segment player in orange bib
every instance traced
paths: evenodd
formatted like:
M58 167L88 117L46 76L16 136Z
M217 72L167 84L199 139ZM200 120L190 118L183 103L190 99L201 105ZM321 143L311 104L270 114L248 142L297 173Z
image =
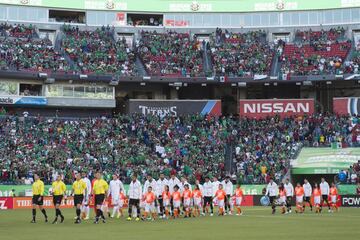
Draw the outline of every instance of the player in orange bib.
M296 203L296 208L295 212L298 213L303 213L304 209L303 210L303 206L304 190L300 183L297 183L297 186L295 187Z
M286 199L287 200L286 196L287 196L285 187L283 183L281 183L279 187L279 202L281 206L281 213L283 214L287 213L286 209L287 203Z
M175 185L174 188L174 190L172 194L173 205L174 213L174 218L180 217L179 216L180 212L181 202L182 196L179 190L179 186L177 185Z
M234 204L237 210L237 211L236 215L238 216L242 215L241 205L243 198L243 191L241 187L240 183L238 183L235 190L235 195L234 193L235 200Z
M162 193L163 203L163 205L165 213L166 218L170 217L169 216L170 211L171 209L171 203L170 205L171 198L171 194L169 190L169 186L167 185L165 185L164 190Z
M156 197L153 191L151 185L150 187L149 185L148 190L144 195L143 197L144 205L144 215L143 220L145 220L145 219L154 221L156 217L155 204Z
M331 208L332 208L331 212L338 211L337 201L338 191L334 182L331 185L330 192Z
M182 195L183 197L183 205L185 209L185 218L190 217L191 209L192 192L191 191L188 184L185 184L184 186L184 190Z
M316 209L316 213L320 213L321 205L321 198L322 194L319 186L316 182L314 185L313 193L314 203Z
M193 215L196 216L200 216L200 215L202 208L202 193L199 187L199 185L195 185L195 188L193 192L192 191L194 203L194 210Z
M223 185L221 184L219 184L219 187L215 194L215 199L213 200L217 201L219 209L219 217L220 215L223 216L224 214L224 201L226 196L226 192L223 189Z

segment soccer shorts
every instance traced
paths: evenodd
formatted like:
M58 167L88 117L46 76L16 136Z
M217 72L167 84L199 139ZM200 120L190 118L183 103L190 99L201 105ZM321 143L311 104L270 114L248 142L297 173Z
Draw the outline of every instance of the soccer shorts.
M104 199L105 199L105 195L103 194L96 194L95 197L95 203L96 207L98 205L103 205Z
M320 205L321 203L321 197L319 196L314 196L314 204L316 205Z
M322 195L322 200L328 202L328 195Z
M79 203L81 205L84 199L84 195L80 194L78 195L74 195L74 204L75 208Z
M242 197L236 197L235 200L235 204L236 206L240 206L242 202Z
M336 195L332 195L330 196L331 200L332 201L330 202L335 204L337 201L337 196Z
M194 205L198 207L201 207L202 205L202 203L201 198L194 198Z
M154 212L155 210L155 204L153 203L149 203L145 202L144 204L144 208L145 212Z
M53 204L56 205L60 205L62 201L63 197L63 195L54 195L53 198Z
M35 205L42 206L43 204L44 197L42 195L40 200L39 201L40 195L33 195L32 200L32 204Z
M114 196L112 195L111 199L111 203L114 205L119 205L120 200L120 196Z
M191 205L191 199L190 198L188 199L184 199L183 205L185 206L183 207L190 207Z
M212 197L206 196L204 198L204 206L211 205L212 205Z
M166 207L170 206L170 199L164 199L163 202L163 206Z
M173 207L176 208L180 208L181 204L181 201L179 200L174 200L173 203Z
M303 196L296 196L296 203L302 203L303 201Z
M224 207L225 203L223 198L222 200L217 200L218 207L222 207L220 208Z
M311 197L309 196L305 196L304 199L304 201L310 203L310 201Z

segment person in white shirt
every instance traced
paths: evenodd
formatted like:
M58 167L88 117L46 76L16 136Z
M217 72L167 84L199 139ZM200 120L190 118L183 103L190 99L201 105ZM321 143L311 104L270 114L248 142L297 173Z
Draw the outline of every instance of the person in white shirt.
M213 186L213 196L215 196L216 191L219 189L220 181L217 181L219 180L215 177L213 177L213 182L212 180Z
M120 206L119 208L120 200L120 192L125 192L124 186L122 182L117 174L114 174L113 176L113 180L111 180L109 186L108 197L111 196L113 208L113 212L112 213L111 218L114 218L115 214L116 212L117 214L118 219L120 215Z
M132 220L131 216L133 207L136 207L137 211L137 216L135 220L138 221L140 220L140 200L142 196L142 188L141 184L139 180L137 180L137 175L135 172L132 176L132 180L130 184L129 183L128 198L129 196L128 212L129 216L128 216L127 220L130 221Z
M276 208L275 201L277 197L278 193L278 185L274 182L272 178L271 177L270 181L267 186L265 195L269 196L270 201L272 209L272 214L275 214Z
M320 188L322 196L321 207L320 206L320 211L321 213L324 202L326 202L328 206L328 210L329 212L331 211L330 206L330 204L328 200L328 196L330 192L330 188L328 183L326 182L324 178L321 178Z
M291 213L292 209L291 211L291 205L292 199L294 195L294 188L292 184L289 180L290 179L286 179L285 182L284 186L286 193L286 199L287 213Z
M176 175L172 173L169 180L168 179L168 184L170 192L171 196L172 195L174 191L174 187L177 186L180 188L181 184L180 180L175 176ZM173 203L173 199L170 200L171 210L172 215L173 213L174 208Z
M187 177L181 177L181 182L179 188L180 186L180 191L182 194L185 189L185 185L189 185L189 189L193 189L192 188L191 184L189 184L186 178Z
M226 191L225 206L225 211L224 215L228 214L227 213L231 214L231 207L230 205L231 197L233 194L233 184L230 180L230 176L226 176L225 178L226 179L222 181L222 183L225 193Z
M306 204L307 203L308 203L310 207L311 212L313 208L311 201L312 189L312 187L310 183L309 183L307 179L304 179L303 190L304 188L304 199L303 208L305 212Z
M206 211L208 205L210 205L210 207L211 211L210 216L213 216L213 204L214 188L214 184L211 182L209 177L207 175L205 178L205 182L203 185L203 195L204 199L203 208L203 215L205 215L205 211Z
M92 189L91 181L90 181L85 172L83 172L82 175L82 180L86 183L87 189L87 193L84 197L83 203L81 211L82 211L82 215L84 220L88 220L90 217L90 209L89 205L90 197Z
M160 215L161 216L165 217L164 212L164 206L162 194L165 189L165 186L168 185L168 181L163 173L161 173L159 178L157 182L156 183L156 194L159 205L158 212Z
M199 189L203 196L204 193L203 190L203 186L201 185L199 180L195 180L195 185L198 185Z
M143 189L143 195L145 195L148 191L149 186L153 187L152 188L152 191L155 193L157 186L157 184L156 179L155 181L149 173L146 177L147 179L144 184Z

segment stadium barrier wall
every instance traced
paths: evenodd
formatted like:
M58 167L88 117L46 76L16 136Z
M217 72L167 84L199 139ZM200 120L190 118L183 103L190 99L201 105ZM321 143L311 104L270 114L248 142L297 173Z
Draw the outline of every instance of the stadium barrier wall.
M345 97L343 98L333 98L333 112L340 115L351 115L351 116L360 114L360 98L356 97Z
M240 99L239 102L239 115L242 117L255 118L259 119L279 115L281 118L293 116L302 116L306 114L310 115L314 113L314 99Z
M161 117L170 116L174 116L192 114L198 114L214 116L221 116L221 100L146 100L130 99L128 103L128 113L132 114L135 113L146 115L157 115Z
M11 197L0 197L0 210L4 210L13 209L13 198Z

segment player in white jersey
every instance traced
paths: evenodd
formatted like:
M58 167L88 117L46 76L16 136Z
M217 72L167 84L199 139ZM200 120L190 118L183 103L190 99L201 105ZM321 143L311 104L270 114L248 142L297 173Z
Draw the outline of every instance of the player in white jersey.
M309 183L307 179L304 179L303 190L304 188L304 197L303 208L305 212L306 203L308 203L310 207L311 212L313 209L312 202L311 204L312 187L310 183Z
M155 193L157 187L157 183L155 179L154 180L150 174L149 173L146 177L147 179L144 184L143 189L143 194L144 196L147 192L148 193L149 186L151 186L153 192Z
M192 187L190 183L189 184L186 178L187 177L181 177L180 187L180 191L182 194L185 189L185 185L188 185L190 190L192 189Z
M157 182L156 183L156 193L158 204L158 212L160 216L161 217L165 217L164 208L163 196L162 196L166 186L168 185L168 181L163 173L161 173L159 178Z
M92 190L92 187L91 182L87 176L87 175L84 171L82 174L82 180L86 183L87 189L87 193L84 197L83 203L81 208L82 214L82 219L87 220L89 219L90 215L90 206L89 208L91 194Z
M210 206L210 210L211 210L210 216L213 216L213 205L214 189L214 184L211 182L209 177L207 175L205 178L205 182L203 185L203 206L203 214L201 215L205 215L205 212L208 210L207 207Z
M286 179L285 182L284 186L286 194L286 199L287 213L291 213L291 205L292 199L294 195L294 188L292 184L289 180L290 179Z
M267 186L265 195L269 196L270 201L272 209L272 214L275 214L276 208L276 206L275 201L278 195L278 185L272 180L274 179L270 179L270 181L268 185Z
M330 207L330 203L329 202L328 197L330 193L330 189L329 185L325 180L324 178L321 178L320 188L322 195L322 199L320 211L321 213L324 202L326 202L328 206L328 210L329 212L331 211Z
M230 199L233 194L233 184L230 179L230 176L226 176L224 181L222 183L224 189L226 193L225 204L225 210L224 215L228 214L227 213L231 214L231 208L230 203L231 199Z
M122 182L117 174L114 174L113 176L113 180L111 180L109 186L108 197L111 196L112 203L113 207L111 218L114 218L116 213L118 218L120 215L120 192L124 192L125 191L124 186Z

